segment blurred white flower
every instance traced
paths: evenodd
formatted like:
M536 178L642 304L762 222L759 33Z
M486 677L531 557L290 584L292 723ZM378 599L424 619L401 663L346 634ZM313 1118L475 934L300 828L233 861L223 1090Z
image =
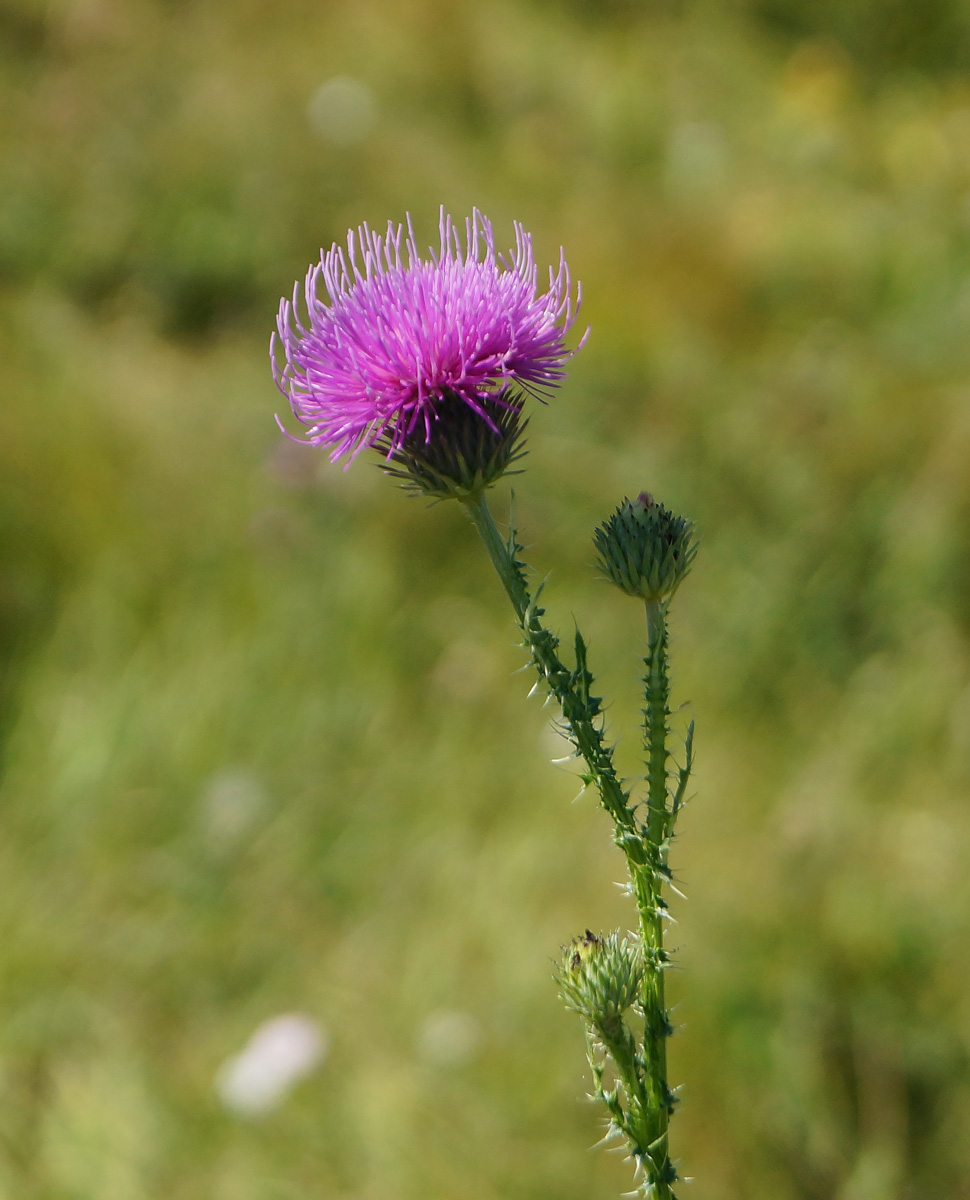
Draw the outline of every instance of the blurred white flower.
M225 1062L218 1072L215 1083L217 1093L224 1107L237 1115L250 1118L260 1117L280 1106L293 1086L313 1072L324 1061L328 1048L328 1039L324 1030L310 1016L292 1012L269 1019L258 1027L242 1051Z
M476 1055L484 1038L484 1032L480 1022L471 1013L451 1010L441 1010L428 1015L418 1031L417 1048L419 1056L427 1061L440 1066L456 1066L464 1064Z
M337 145L350 145L362 141L375 127L377 116L377 101L372 89L354 78L339 76L324 82L313 94L307 108L307 118L313 131L323 139Z
M244 836L262 815L266 807L266 794L260 782L253 773L244 768L233 767L223 770L212 776L205 785L202 796L202 816L205 837L211 848L217 852L232 849Z

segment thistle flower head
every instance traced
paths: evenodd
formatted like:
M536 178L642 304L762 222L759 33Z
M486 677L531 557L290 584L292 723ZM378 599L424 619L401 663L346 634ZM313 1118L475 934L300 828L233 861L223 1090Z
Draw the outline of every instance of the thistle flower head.
M641 493L636 500L625 499L612 515L594 532L593 540L600 557L599 566L605 576L624 592L648 601L662 601L670 598L689 570L697 553L693 522L671 512L647 493Z
M333 461L377 445L389 460L403 450L430 447L440 435L460 425L467 439L468 431L459 418L470 414L498 436L504 428L495 411L521 408L520 390L541 394L560 382L569 354L563 341L577 314L568 269L561 253L558 270L550 269L548 290L540 294L530 235L516 223L516 245L507 258L496 254L492 226L477 209L466 223L464 243L452 220L441 210L439 249L421 258L409 217L406 227L390 223L382 236L364 225L348 234L346 248L334 245L307 274L304 290L306 324L299 314L299 284L291 301L282 300L272 347L276 382L307 431L307 442L329 447Z
M562 1000L567 1007L577 1012L596 1028L606 1028L615 1024L626 1010L637 1002L644 971L643 952L639 940L631 934L621 939L618 931L598 936L588 930L564 949L556 976Z

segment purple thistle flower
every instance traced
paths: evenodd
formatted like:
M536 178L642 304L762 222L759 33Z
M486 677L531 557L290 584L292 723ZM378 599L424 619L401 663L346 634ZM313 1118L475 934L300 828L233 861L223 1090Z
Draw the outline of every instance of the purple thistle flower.
M495 430L494 408L512 383L539 395L562 380L569 356L563 341L578 310L580 289L573 304L568 268L561 251L558 272L550 268L548 291L538 296L531 236L516 222L516 246L508 259L496 254L491 224L477 209L466 223L465 250L451 218L441 209L439 251L422 261L409 216L406 227L389 222L385 236L376 235L366 224L348 234L346 250L335 244L307 274L304 291L308 322L305 326L298 315L299 284L291 301L282 300L277 323L285 364L276 362L277 334L271 343L276 383L307 430L307 442L330 447L332 461L379 443L390 458L408 438L431 443L441 401L456 398ZM317 293L322 279L330 303Z

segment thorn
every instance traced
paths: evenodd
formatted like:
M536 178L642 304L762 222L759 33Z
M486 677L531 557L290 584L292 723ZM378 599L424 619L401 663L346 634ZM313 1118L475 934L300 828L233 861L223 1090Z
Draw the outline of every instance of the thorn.
M539 690L541 681L537 679L531 688L528 694L527 699L531 699Z
M611 1143L615 1141L618 1136L621 1136L621 1132L617 1127L613 1126L607 1130L602 1138L591 1146L589 1150L595 1150L604 1147L610 1149L614 1149Z

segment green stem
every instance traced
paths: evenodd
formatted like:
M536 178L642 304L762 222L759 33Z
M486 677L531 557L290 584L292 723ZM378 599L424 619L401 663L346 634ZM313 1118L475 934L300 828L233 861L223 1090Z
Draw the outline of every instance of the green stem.
M648 599L646 606L648 648L645 663L645 748L647 757L648 813L646 835L650 867L649 900L640 907L640 927L648 968L644 974L642 1001L644 1017L644 1052L646 1067L646 1082L655 1119L657 1150L655 1161L658 1178L656 1196L664 1200L672 1196L668 1178L673 1175L668 1158L667 1135L672 1102L667 1075L667 1040L671 1031L665 997L665 975L668 958L664 948L664 917L666 906L662 893L663 885L668 877L667 852L671 816L668 804L668 748L669 686L667 664L666 603Z
M660 849L665 840L668 815L667 800L667 750L669 685L667 673L666 605L660 601L648 600L646 604L648 651L645 663L648 672L644 678L647 707L644 713L646 721L646 734L648 798L648 831L650 844Z
M494 522L483 491L464 499L465 507L484 543L490 558L511 601L520 624L524 621L531 602L528 590L516 566L508 544L501 536Z
M617 842L626 849L623 840L638 840L638 826L629 801L630 793L621 783L613 762L613 750L605 740L597 719L600 714L599 699L589 694L591 677L586 669L585 646L577 630L576 637L577 667L572 671L558 657L558 639L540 624L543 612L529 592L513 530L507 542L498 533L483 491L462 501L479 533L513 607L538 674L559 702L573 742L589 769L583 780L596 785L602 804L617 825Z
M668 685L666 667L665 604L648 602L647 708L648 810L646 825L639 821L614 767L612 747L603 739L600 700L589 692L593 680L586 667L586 646L577 629L575 642L576 668L567 668L558 655L558 639L541 625L543 610L529 592L513 529L507 541L500 535L481 491L462 500L482 540L513 607L538 675L557 699L573 742L586 764L585 783L595 783L602 804L615 823L615 840L626 856L637 907L646 964L641 1000L644 1022L644 1043L641 1055L632 1037L600 1033L621 1077L627 1095L628 1111L623 1115L614 1096L607 1106L630 1140L633 1153L646 1173L642 1194L652 1200L675 1200L670 1184L675 1176L668 1155L667 1132L672 1100L667 1083L666 1040L670 1033L664 995L663 902L661 891L666 875L666 846L670 816L667 801L667 747ZM596 1073L594 1053L589 1057Z

